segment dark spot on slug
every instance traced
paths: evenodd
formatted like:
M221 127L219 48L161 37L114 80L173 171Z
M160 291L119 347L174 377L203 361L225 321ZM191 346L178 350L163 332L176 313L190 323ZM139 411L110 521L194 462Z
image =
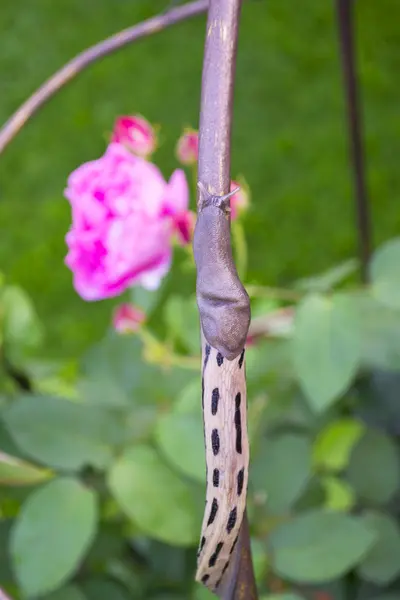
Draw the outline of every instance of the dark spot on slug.
M205 349L205 355L203 368L205 369L208 362L208 361L210 354L211 350L211 346L208 344L206 344Z
M236 450L240 455L242 452L242 439L241 416L240 409L241 399L241 395L239 391L235 398L235 410L234 421L236 429Z
M222 548L224 544L222 543L224 542L219 542L216 547L215 551L211 556L209 560L209 567L211 567L215 566L217 559Z
M209 518L207 524L207 526L213 523L217 514L218 510L218 502L216 498L214 498L212 504L210 513Z
M238 392L235 398L235 406L236 410L240 408L241 400L241 394L242 393Z
M216 360L217 360L217 363L219 367L223 364L224 359L223 355L219 352L218 352Z
M245 350L244 348L240 356L238 364L240 369L241 367L242 369L243 362L244 360Z
M214 468L213 473L213 486L215 487L219 487L219 479L220 475L219 470L220 469Z
M202 377L202 408L204 411L204 377Z
M211 409L212 415L216 415L216 414L218 410L218 405L220 396L218 388L214 388L212 392L212 398Z
M209 574L205 574L202 578L201 582L205 584L206 582L207 584L208 579L209 581L210 576Z
M215 457L219 452L220 448L220 441L219 434L217 429L213 429L211 434L212 450Z
M242 492L243 488L244 480L244 467L238 472L237 479L237 495L240 496Z
M224 566L219 579L217 583L216 584L216 588L218 588L221 583L221 582L226 571L229 566L230 563L229 558L228 560Z
M206 538L203 536L201 539L200 545L198 551L198 556L199 556L203 549L206 541Z
M227 533L230 534L236 523L237 517L237 509L235 506L231 511L229 516L226 529L227 529Z
M233 553L238 540L239 534L238 534L235 539L231 548L230 553L232 556L232 552Z

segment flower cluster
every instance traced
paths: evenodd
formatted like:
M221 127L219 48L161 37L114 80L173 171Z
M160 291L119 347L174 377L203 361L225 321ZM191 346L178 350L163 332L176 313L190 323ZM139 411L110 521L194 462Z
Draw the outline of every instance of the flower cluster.
M83 164L70 174L65 194L70 203L72 211L72 223L66 238L68 252L65 261L73 273L74 288L84 300L93 301L119 295L131 286L138 285L148 289L156 289L170 268L174 241L183 246L191 242L196 216L189 209L189 188L183 169L176 169L167 182L158 168L150 159L157 147L157 137L155 129L146 119L138 115L121 117L116 120L109 145L102 157ZM185 130L178 142L176 151L178 159L183 165L196 165L198 157L198 132L193 130ZM240 191L231 198L231 215L234 220L245 207L249 199L244 191ZM232 181L232 187L237 187L237 183Z

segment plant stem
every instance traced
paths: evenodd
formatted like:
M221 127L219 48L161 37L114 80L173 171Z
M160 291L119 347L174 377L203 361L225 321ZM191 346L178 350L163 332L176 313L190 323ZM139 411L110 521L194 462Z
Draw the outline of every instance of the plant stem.
M203 68L199 144L198 179L210 193L220 196L226 194L230 189L230 150L234 81L241 0L210 0L208 15ZM233 567L221 593L222 600L257 600L257 594L250 545L250 540L247 516L245 512L238 543L232 557Z
M206 11L208 4L208 0L196 0L172 9L119 32L108 38L85 50L67 63L32 94L10 118L0 130L0 153L4 150L32 115L62 87L88 66L103 57L137 40L148 36L179 22L195 16Z
M248 256L246 239L243 227L240 221L233 221L231 226L234 245L236 251L235 254L237 271L240 279L244 280L246 276L247 270L247 264Z

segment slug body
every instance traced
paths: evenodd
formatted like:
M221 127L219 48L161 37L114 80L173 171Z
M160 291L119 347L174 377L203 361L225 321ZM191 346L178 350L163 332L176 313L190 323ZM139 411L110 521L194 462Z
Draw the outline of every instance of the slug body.
M229 215L229 195L221 197L211 195L199 184L204 199L201 204L195 230L193 247L197 270L197 299L202 329L202 399L207 478L206 503L198 552L196 579L218 594L221 590L238 537L246 505L249 458L249 447L247 431L247 407L245 369L245 343L250 322L250 305L248 296L240 281L233 261L230 240Z
M244 349L239 356L232 361L227 360L222 354L203 340L202 357L202 401L204 420L204 432L206 453L207 479L206 504L201 533L196 579L204 584L212 591L217 592L228 568L237 540L246 504L249 458L249 447L247 433L247 417Z

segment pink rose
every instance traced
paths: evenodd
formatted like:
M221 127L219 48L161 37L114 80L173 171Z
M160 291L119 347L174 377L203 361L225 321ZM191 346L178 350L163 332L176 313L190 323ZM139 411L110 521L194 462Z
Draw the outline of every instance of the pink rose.
M195 224L197 216L193 211L186 211L178 215L174 218L174 222L177 241L180 246L184 246L191 242L194 232Z
M233 195L230 199L231 219L234 220L248 208L250 200L249 192L241 186L235 181L232 181L231 184L230 191L233 191L235 188L240 187L237 193Z
M69 177L65 195L72 207L72 225L66 237L69 250L65 262L73 273L75 290L86 300L96 300L119 295L129 286L140 285L148 289L156 289L170 268L172 253L172 239L179 221L187 211L188 201L188 188L185 174L180 170L175 170L168 184L154 164L132 154L120 144L111 143L102 158L81 165Z
M198 147L199 143L198 136L198 131L190 129L186 129L178 141L176 149L176 154L178 159L182 164L187 165L191 165L195 164L198 160Z
M145 320L146 316L142 310L132 304L124 303L116 307L113 316L113 325L116 331L120 333L127 333L136 332Z
M128 150L139 156L147 157L155 151L156 147L156 135L154 130L150 123L143 117L138 115L134 116L122 116L116 119L111 139L112 142L119 143L127 147Z

